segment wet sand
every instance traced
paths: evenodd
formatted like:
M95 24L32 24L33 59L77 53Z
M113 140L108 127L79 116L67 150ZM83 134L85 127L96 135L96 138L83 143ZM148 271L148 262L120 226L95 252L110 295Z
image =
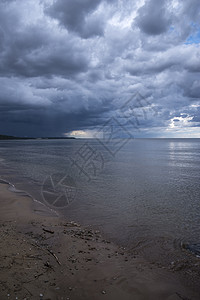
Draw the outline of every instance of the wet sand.
M0 249L0 299L46 299L94 300L99 299L148 300L161 300L200 299L197 274L184 276L184 272L177 272L174 265L170 269L160 268L156 264L151 264L138 255L131 255L127 250L105 240L100 233L89 227L85 228L70 220L68 221L58 216L39 204L32 201L29 197L8 191L8 184L0 184L0 234L1 238ZM197 267L200 260L196 259Z

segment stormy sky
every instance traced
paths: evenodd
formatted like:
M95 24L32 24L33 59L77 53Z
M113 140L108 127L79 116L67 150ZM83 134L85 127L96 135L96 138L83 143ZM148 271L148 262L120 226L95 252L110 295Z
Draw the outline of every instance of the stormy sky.
M23 136L74 136L91 137L111 123L120 125L137 137L200 137L200 9L199 0L54 0L0 0L0 134Z

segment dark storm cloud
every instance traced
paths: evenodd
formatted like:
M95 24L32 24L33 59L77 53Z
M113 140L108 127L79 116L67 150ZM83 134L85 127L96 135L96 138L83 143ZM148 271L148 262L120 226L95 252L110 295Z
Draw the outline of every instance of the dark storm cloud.
M87 70L89 62L87 52L77 40L77 39L68 33L60 34L53 28L49 28L47 23L46 23L41 19L37 22L29 22L29 20L23 20L21 16L23 13L23 7L25 10L27 4L23 0L21 3L22 7L20 12L20 7L17 6L18 2L17 1L12 3L0 3L0 46L1 50L0 55L0 75L33 77L38 76L50 76L55 75L70 76Z
M88 58L84 49L79 45L77 45L77 41L66 34L66 40L62 40L52 39L49 32L46 32L38 26L33 26L26 28L11 39L6 41L3 45L3 49L0 54L0 75L5 75L12 76L19 75L27 77L59 75L68 76L77 73L86 71L88 66Z
M104 22L103 15L94 12L98 7L102 0L87 0L83 1L75 0L67 0L69 1L62 0L58 0L53 3L53 5L46 9L46 13L47 13L52 17L58 20L60 24L67 28L67 29L77 33L84 38L88 38L94 36L99 36L103 35L104 31Z
M19 131L24 136L59 136L63 133L75 130L80 130L84 128L89 128L100 125L108 119L102 116L106 111L110 110L111 106L102 102L101 105L97 105L93 100L88 107L84 104L84 99L78 102L77 99L69 99L65 98L61 99L51 96L53 101L50 103L40 100L37 104L23 103L17 105L19 99L16 99L16 102L12 101L8 103L4 102L0 107L1 112L0 119L0 127L4 129L4 133L9 134L11 125L13 134L19 135ZM32 102L35 99L31 98Z
M144 1L93 0L80 1L76 0L28 0L18 0L14 1L0 1L0 127L2 133L32 136L59 135L79 130L92 130L97 131L110 117L118 117L121 122L126 125L128 130L136 134L151 136L166 136L177 133L184 134L188 129L193 128L196 137L200 122L199 116L200 72L200 52L197 37L200 32L200 17L198 0L170 0L164 1L148 0ZM123 119L119 112L121 106L138 92L147 100L143 102L143 108L137 108L134 112L128 105L124 110L125 115L134 118L133 114L139 115L140 133L131 124L127 119Z
M144 6L139 9L139 13L137 19L136 17L136 22L141 30L147 34L154 35L158 35L167 31L169 27L170 23L170 18L169 14L167 14L165 5L167 1L153 0L147 0L144 5Z

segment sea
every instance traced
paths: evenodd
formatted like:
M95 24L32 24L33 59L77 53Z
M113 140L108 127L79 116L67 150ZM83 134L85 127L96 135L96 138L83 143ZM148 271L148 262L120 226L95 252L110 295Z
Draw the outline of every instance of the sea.
M185 250L185 245L200 245L200 139L127 139L107 141L99 139L73 139L61 140L20 140L0 141L0 178L14 184L16 189L26 191L36 200L43 203L49 209L60 214L65 218L100 230L106 238L115 242L132 253L141 255L153 263L167 264L182 257Z

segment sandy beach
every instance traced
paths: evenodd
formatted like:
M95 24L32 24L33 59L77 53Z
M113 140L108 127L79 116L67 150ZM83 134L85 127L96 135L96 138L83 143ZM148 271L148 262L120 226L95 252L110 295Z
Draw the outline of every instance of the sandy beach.
M147 263L144 259L136 255L131 254L126 250L104 239L99 231L95 231L89 227L85 228L71 220L66 220L58 216L40 204L34 202L28 196L18 193L14 193L8 190L9 184L0 184L0 234L1 238L0 251L0 299L51 299L76 300L83 299L88 300L109 299L162 300L199 299L198 280L191 274L191 280L183 276L184 272L176 272L175 268L168 269L160 268L156 265Z

